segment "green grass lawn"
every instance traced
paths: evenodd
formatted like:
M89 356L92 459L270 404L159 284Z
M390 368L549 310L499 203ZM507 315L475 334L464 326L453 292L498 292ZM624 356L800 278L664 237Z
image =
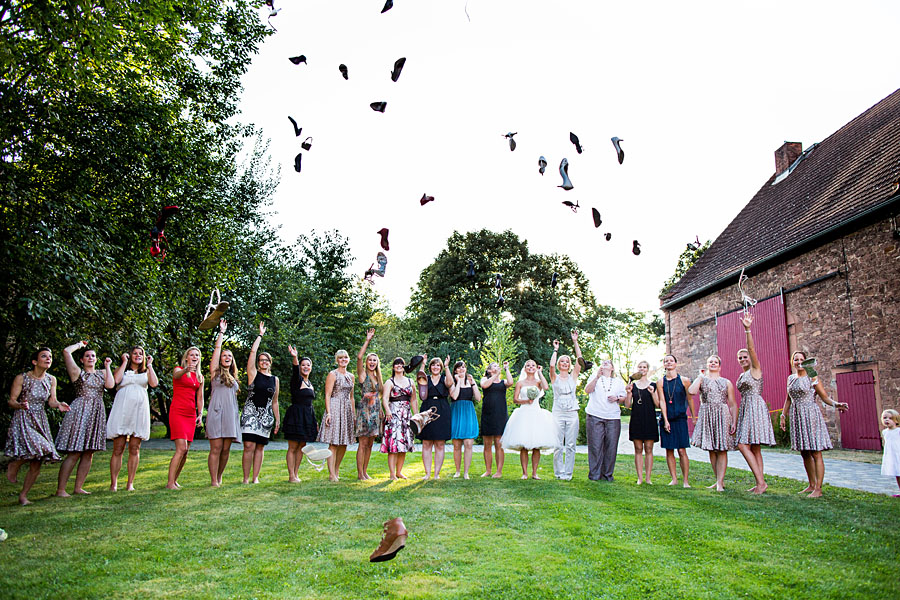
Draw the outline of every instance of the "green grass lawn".
M445 480L422 483L420 455L409 455L406 482L388 483L385 456L376 453L369 473L377 478L363 484L355 480L355 453L347 453L340 484L330 484L325 474L303 465L300 484L287 484L283 452L267 452L260 485L240 486L240 454L233 453L221 489L207 487L206 453L191 453L177 493L164 490L169 451L143 451L135 492L108 493L108 452L97 455L87 486L91 497L48 498L55 489L56 466L46 466L30 496L33 506L16 505L17 487L3 480L0 524L10 535L0 546L0 598L489 598L493 599L558 598L897 598L900 550L900 502L887 496L826 487L824 499L813 500L795 495L803 483L772 477L765 497L753 497L743 491L753 485L748 472L729 469L724 494L704 489L712 480L709 464L692 463L692 490L666 486L665 463L657 461L655 486L635 486L631 456L619 456L615 483L588 482L586 456L579 454L573 482L555 482L549 457L542 459L542 481L520 481L518 457L510 454L504 479ZM368 557L380 540L382 522L401 515L411 533L406 546L392 562L368 563ZM472 471L482 473L479 455Z

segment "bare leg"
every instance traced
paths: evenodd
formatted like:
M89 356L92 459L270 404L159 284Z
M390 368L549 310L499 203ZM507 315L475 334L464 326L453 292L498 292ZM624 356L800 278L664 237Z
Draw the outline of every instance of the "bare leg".
M17 479L18 473L22 465L25 461L20 459L9 462L7 466L7 478L10 483L17 483Z
M724 478L726 473L728 457L726 451L717 452L718 456L716 479L717 477L716 491L724 491Z
M815 486L813 490L809 495L809 497L821 497L822 493L822 488L825 471L823 456L821 451L812 452L812 456L815 472Z
M255 453L256 443L251 441L244 441L243 444L242 465L243 477L243 484L249 484L250 480L251 471L253 463L253 457Z
M460 471L462 464L462 439L452 439L453 449L453 458L455 469L454 478L460 477Z
M83 451L76 471L75 484L73 491L74 494L87 495L91 494L85 490L83 486L91 468L94 451Z
M339 472L340 466L346 451L347 445L329 445L333 453L333 468L334 468L332 481L339 481Z
M652 484L651 479L653 464L653 451L654 441L650 440L645 440L643 445L645 468L645 483Z
M219 479L219 467L220 457L223 445L224 438L209 439L210 450L208 457L208 469L210 476L212 487L219 487L220 483Z
M540 462L540 452L537 448L532 451L532 479L541 479L537 474L538 467Z
M643 458L642 460L643 444L641 440L633 440L634 456L634 460L637 477L637 485L642 485L644 476L643 471Z
M482 477L492 477L493 459L493 447L495 436L483 436L483 457L485 465L485 473L482 474Z
M186 463L186 458L188 454L192 442L187 441L185 451L182 457L180 462L177 467L175 480L175 484L177 488L181 487L177 481Z
M528 477L527 473L528 463L528 451L524 449L520 449L520 460L522 471L522 479L527 479Z
M674 449L666 449L666 460L668 469L670 474L671 480L668 485L672 486L677 484L677 465L675 457L675 453Z
M123 456L126 443L126 436L117 436L113 442L113 450L110 461L110 474L111 478L110 491L117 491L117 479L121 469Z
M68 480L78 461L81 456L81 452L70 452L60 466L58 474L58 487L56 492L56 496L63 497L70 497L66 490Z
M356 458L358 477L359 480L365 480L370 479L367 470L370 460L374 440L374 436L360 436L358 439L358 448Z
M396 474L397 478L402 479L407 479L407 477L402 474L402 468L405 461L406 452L401 452L396 455L395 464Z
M709 451L709 458L711 467L713 472L714 478L717 478L718 468L717 470L718 458L718 453L714 451ZM716 482L706 487L709 489L716 488L718 482Z
M27 498L28 493L37 479L41 468L41 461L37 460L29 461L29 469L24 479L23 486L18 498L21 505L27 505L31 503Z
M222 447L219 456L217 474L217 480L219 485L221 485L224 471L229 459L230 453L230 447L233 442L233 438L222 438Z
M299 465L297 464L298 458L300 442L295 440L288 440L289 446L288 450L286 453L286 461L289 478L289 482L296 483L300 481L297 475Z
M127 462L128 479L126 489L129 491L134 491L134 487L133 483L135 478L140 458L140 447L142 442L141 438L131 436L128 443L128 448L129 454Z
M750 444L739 444L738 448L742 455L745 459L751 471L754 476L756 485L748 491L755 493L763 493L756 490L760 489L765 490L765 481L762 473L761 466L757 461L757 456ZM755 446L758 450L758 445Z
M474 440L472 439L463 439L464 452L463 473L464 479L469 479L469 471L472 459L472 456Z
M443 464L445 455L445 440L433 441L434 449L434 479L439 479Z
M432 449L434 444L435 443L430 440L422 440L422 457L425 473L423 479L428 480L431 475Z
M496 462L496 470L492 478L501 478L505 457L505 452L502 447L501 436L495 436L494 439Z
M168 472L168 481L166 487L169 489L178 489L177 479L181 469L182 464L187 452L188 445L186 439L174 439L175 447L175 451L170 461Z
M254 484L259 483L259 475L263 461L264 456L265 446L261 444L257 444L253 454L253 479L252 481Z
M759 469L760 476L762 480L762 484L756 487L755 493L760 494L765 493L768 486L765 480L765 478L763 458L760 444L751 445L751 450L753 453Z
M682 475L683 487L688 488L692 487L688 483L689 473L689 460L688 455L686 449L678 449L679 459Z
M815 488L815 476L816 478L814 459L811 451L801 451L801 455L803 459L804 465L808 478L808 487L798 493L812 492Z
M896 479L898 486L899 489L900 487L900 476L897 476Z

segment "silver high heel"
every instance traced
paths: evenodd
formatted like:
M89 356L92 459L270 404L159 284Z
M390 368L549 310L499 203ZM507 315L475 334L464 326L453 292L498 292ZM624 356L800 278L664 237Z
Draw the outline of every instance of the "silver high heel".
M548 163L547 162L544 156L540 156L538 163L539 165L539 173L543 176Z
M563 158L560 164L559 171L561 176L563 180L563 185L558 186L565 190L570 190L574 188L574 187L569 178L567 173L568 167L568 162L566 158Z

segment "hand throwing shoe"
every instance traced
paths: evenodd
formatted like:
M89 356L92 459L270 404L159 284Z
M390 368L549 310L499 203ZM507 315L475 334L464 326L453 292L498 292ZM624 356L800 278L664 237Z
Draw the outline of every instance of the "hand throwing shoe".
M411 417L410 422L410 426L415 436L418 436L427 424L439 418L440 416L436 411L436 407L432 407L425 411L421 412Z
M400 517L384 522L382 540L378 547L370 556L370 562L379 562L391 560L395 557L398 551L405 547L405 542L409 533Z

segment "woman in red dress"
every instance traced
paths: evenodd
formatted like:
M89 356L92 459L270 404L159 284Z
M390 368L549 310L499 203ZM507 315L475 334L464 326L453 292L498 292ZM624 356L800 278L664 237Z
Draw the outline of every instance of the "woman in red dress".
M185 463L187 453L193 440L196 427L201 424L204 404L204 382L200 367L201 359L200 349L191 346L183 355L180 366L175 368L173 375L173 398L169 413L169 422L171 437L175 444L175 452L170 462L168 473L167 489L181 489L177 481Z

